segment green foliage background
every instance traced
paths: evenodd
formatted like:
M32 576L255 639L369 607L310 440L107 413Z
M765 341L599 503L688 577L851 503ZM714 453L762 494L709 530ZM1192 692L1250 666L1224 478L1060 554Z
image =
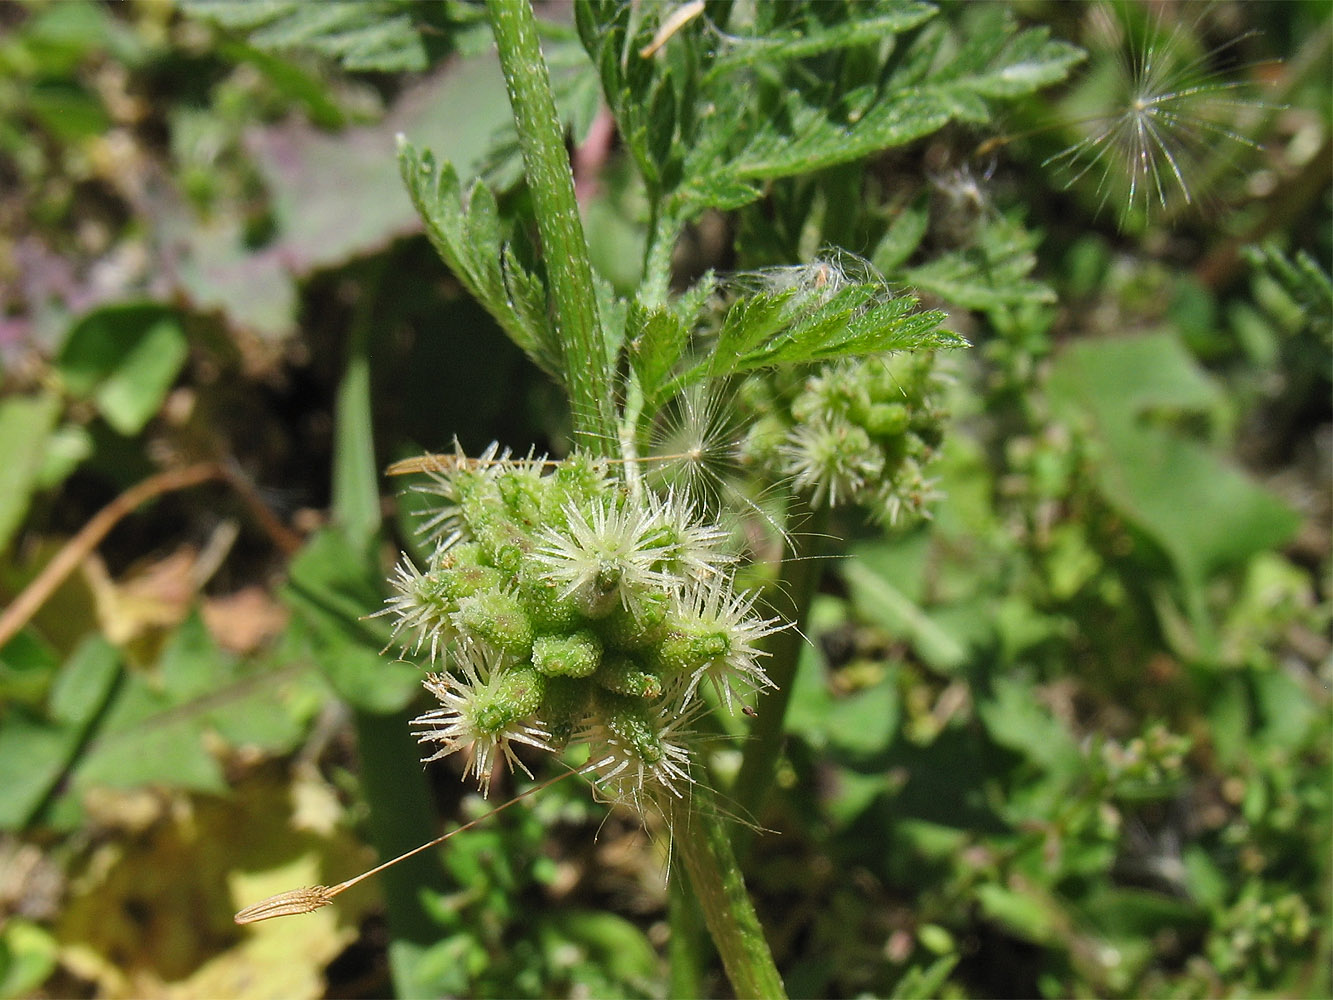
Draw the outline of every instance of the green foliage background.
M848 555L828 562L794 683L777 789L750 844L745 873L792 996L1316 996L1330 993L1330 366L1330 22L1320 4L1112 10L1126 30L1166 34L1217 77L1267 83L1260 103L1239 106L1225 170L1185 158L1195 209L1097 207L1125 193L1095 171L1066 187L1047 159L1074 141L1114 62L1082 5L759 4L751 44L729 44L715 3L649 61L634 54L656 27L611 4L579 4L577 23L543 24L605 315L618 316L647 389L772 362L738 333L730 354L674 367L700 300L671 296L692 278L808 263L830 245L858 254L974 345L940 357L952 381L933 520L884 528L840 512L828 529ZM7 605L104 503L159 469L215 460L240 476L160 496L124 520L0 653L0 994L384 995L653 996L668 993L666 892L652 839L569 781L453 840L425 867L401 873L424 937L369 887L324 912L241 930L230 914L269 892L350 877L396 844L402 850L484 810L445 767L422 774L403 719L420 707L419 668L385 657L384 584L415 500L377 472L391 460L450 443L560 451L569 444L534 235L514 223L526 205L508 105L481 10L461 3L188 3L123 8L71 0L0 9L0 361L0 591ZM626 307L644 260L673 263L674 284ZM452 164L441 187L410 183L421 148ZM720 731L709 764L725 796L739 756ZM772 288L746 301L780 312L791 293ZM411 142L406 189L393 153L399 132ZM726 988L708 967L695 984Z

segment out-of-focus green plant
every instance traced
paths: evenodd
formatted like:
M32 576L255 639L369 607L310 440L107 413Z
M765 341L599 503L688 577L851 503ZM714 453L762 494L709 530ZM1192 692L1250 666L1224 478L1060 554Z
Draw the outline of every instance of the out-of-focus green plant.
M1328 840L1328 546L1312 491L1328 397L1326 236L1309 223L1323 211L1328 26L1285 8L1270 36L1294 55L1281 67L1227 5L1190 21L1130 8L1019 7L1091 49L1084 76L1058 91L1080 54L1001 6L580 3L575 26L538 22L555 102L543 102L532 38L504 42L521 112L511 121L483 7L378 2L333 5L191 2L187 17L71 3L24 8L0 55L12 72L0 153L33 208L23 235L72 252L77 266L15 287L5 313L61 335L51 360L9 370L0 411L2 586L16 594L62 526L56 495L91 515L89 484L128 487L165 457L223 458L189 482L225 481L262 512L225 452L302 487L333 515L290 562L224 571L230 583L281 576L288 621L243 655L230 647L242 619L134 603L124 539L105 540L114 577L60 590L0 652L0 811L14 872L70 871L63 918L34 890L0 932L0 988L65 992L219 973L280 938L294 995L355 976L354 930L375 905L348 892L333 908L232 938L227 911L301 879L337 883L357 861L320 797L338 788L348 822L383 858L435 836L435 810L416 756L444 756L485 785L499 760L536 772L546 748L675 835L669 989L682 996L718 991L684 888L703 885L736 989L776 994L772 955L790 993L916 996L1326 993ZM400 993L660 995L661 887L654 854L625 859L619 816L567 781L383 875L388 964ZM433 479L401 500L398 546L384 539L377 453L456 434L468 447L435 459ZM100 827L97 842L152 845L92 860L61 832L108 821L107 788L176 789L145 837ZM94 263L136 297L59 319L61 277ZM405 132L400 172L448 275L421 241L388 245L412 211L383 178L392 131ZM198 929L196 950L143 953L143 919ZM210 883L204 908L141 873L188 868ZM524 452L542 420L555 463L481 450L495 436ZM418 93L451 112L448 140L425 140ZM180 502L152 492L157 540L177 530ZM255 793L256 762L289 755L299 764ZM232 530L209 503L206 572ZM295 328L299 289L305 335L281 348L262 338ZM1204 133L1231 153L1202 162L1191 147ZM948 353L941 325L963 332L978 350ZM754 911L727 856L735 834ZM578 206L562 192L572 138ZM521 350L554 386L521 375ZM385 661L391 639L420 664ZM45 868L29 848L57 842Z

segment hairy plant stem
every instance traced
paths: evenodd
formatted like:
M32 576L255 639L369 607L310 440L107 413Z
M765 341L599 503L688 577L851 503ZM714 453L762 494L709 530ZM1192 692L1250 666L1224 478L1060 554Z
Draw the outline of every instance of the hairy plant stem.
M518 130L528 186L541 238L562 348L578 443L596 454L607 455L623 440L616 425L612 389L615 381L598 318L587 249L577 211L572 176L529 3L525 0L489 0L488 8ZM735 861L727 830L706 789L697 787L688 802L674 804L671 819L676 846L737 996L781 997L786 995ZM660 245L649 258L644 279L650 295L664 300L669 282L669 263L664 267ZM634 446L638 413L625 427Z
M638 296L640 303L647 308L653 308L665 304L669 294L671 275L671 262L680 228L677 219L671 215L663 213L659 198L652 206L648 235L644 253L643 270Z
M694 787L689 798L673 801L670 821L673 833L673 848L686 870L697 901L722 960L736 997L784 998L786 993L749 896L733 851L727 824L718 812L711 792L704 783Z
M487 7L512 108L545 264L563 358L563 373L570 398L576 444L594 454L612 457L618 441L613 392L614 376L598 314L591 267L576 200L572 172L529 0L488 0Z
M790 533L785 547L779 582L770 590L769 608L793 626L770 636L766 647L771 655L765 664L767 673L777 687L766 692L756 705L758 714L752 725L732 795L743 815L758 817L773 782L776 764L782 749L785 715L790 699L811 605L819 583L830 515L828 508L813 509L797 497L793 502L791 523L799 529ZM738 854L745 855L744 846L738 846ZM742 839L748 847L748 836L742 833Z

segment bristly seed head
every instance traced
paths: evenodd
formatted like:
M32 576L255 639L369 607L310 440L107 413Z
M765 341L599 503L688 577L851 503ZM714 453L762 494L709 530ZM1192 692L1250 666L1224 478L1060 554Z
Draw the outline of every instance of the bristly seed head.
M608 478L605 464L575 457L568 464L507 460L491 448L480 462L458 458L439 465L434 491L451 505L436 521L452 533L421 570L405 557L395 571L385 613L396 616L394 636L448 667L424 681L439 706L412 721L430 761L464 750L469 756L465 771L487 790L497 764L527 769L516 753L520 745L550 751L578 741L592 744L591 769L601 794L644 810L681 795L692 781L689 721L700 704L699 688L704 679L713 682L727 707L771 683L761 667L761 641L778 627L754 612L754 596L733 591L734 555L726 549L727 533L701 519L678 492L638 499Z

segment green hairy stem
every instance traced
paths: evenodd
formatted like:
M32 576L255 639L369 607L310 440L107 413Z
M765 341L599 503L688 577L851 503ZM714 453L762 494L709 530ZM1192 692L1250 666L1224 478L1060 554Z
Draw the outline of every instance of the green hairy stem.
M689 798L676 802L671 818L675 852L686 869L698 903L737 997L784 998L786 993L747 891L733 850L727 825L718 812L710 790L704 784L694 787Z
M564 375L571 402L577 444L595 455L612 456L618 438L614 412L613 375L598 314L589 257L575 197L572 174L532 11L527 0L491 0L488 9L515 119L529 189L542 246L564 362Z

